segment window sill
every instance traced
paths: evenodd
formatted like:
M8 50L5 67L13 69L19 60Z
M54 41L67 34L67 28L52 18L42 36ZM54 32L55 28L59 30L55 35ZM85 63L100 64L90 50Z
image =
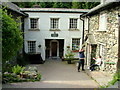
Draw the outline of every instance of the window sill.
M28 29L28 31L40 31L40 29Z
M59 29L51 29L48 31L62 31Z
M70 31L79 31L79 29L67 29Z

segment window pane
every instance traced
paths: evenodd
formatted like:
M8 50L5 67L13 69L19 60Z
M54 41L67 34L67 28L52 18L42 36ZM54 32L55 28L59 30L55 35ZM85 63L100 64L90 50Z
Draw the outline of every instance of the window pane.
M32 30L33 29L38 28L38 18L32 18L30 20Z
M70 19L69 28L72 29L76 29L77 27L77 19L72 18Z
M51 18L50 24L51 22L50 26L51 24L50 28L53 29L58 29L59 19L60 18Z
M72 50L79 50L80 40L80 38L73 38L72 41Z
M36 41L28 41L28 52L31 53L35 53L36 51Z

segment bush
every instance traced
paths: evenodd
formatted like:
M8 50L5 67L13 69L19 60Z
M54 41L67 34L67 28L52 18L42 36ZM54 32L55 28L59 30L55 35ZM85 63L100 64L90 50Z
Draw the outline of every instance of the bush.
M24 67L17 65L13 67L12 70L13 73L19 75L17 74L22 74L24 71L25 67Z
M12 17L12 15L8 15L7 11L5 10L0 10L2 13L2 60L3 68L7 68L5 66L6 62L8 62L12 61L12 59L15 55L16 57L17 52L22 48L23 41L22 34L21 30L17 27L19 27L19 23L15 22L15 21Z
M41 74L37 72L37 71L34 66L32 70L32 68L31 66L32 71L24 71L25 67L23 67L18 65L16 66L15 66L12 68L13 72L9 73L11 72L7 72L3 73L3 76L2 83L6 83L10 82L8 83L17 82L23 82L28 81L26 82L30 81L34 81L32 82L36 81L40 81L41 77Z
M67 52L65 55L66 58L70 59L74 58L74 55L72 51L71 51L68 47Z

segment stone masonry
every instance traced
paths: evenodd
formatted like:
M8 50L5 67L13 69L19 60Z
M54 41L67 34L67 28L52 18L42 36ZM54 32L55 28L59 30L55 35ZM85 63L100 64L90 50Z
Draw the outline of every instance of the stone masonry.
M99 44L102 44L104 49L102 53L103 53L104 63L104 70L110 73L114 73L116 71L116 67L118 58L118 29L119 25L118 18L118 13L120 13L120 6L118 7L117 7L107 10L109 9L100 12L99 14L96 14L90 17L89 28L89 33L92 33L94 36L97 44L96 55L97 57L99 54L100 50L99 46L101 45ZM106 15L107 21L106 25L107 23L106 31L98 31L99 27L99 18L100 14L102 14L105 13ZM109 63L110 64L105 64L105 62L111 62L111 64ZM87 32L84 33L87 34Z

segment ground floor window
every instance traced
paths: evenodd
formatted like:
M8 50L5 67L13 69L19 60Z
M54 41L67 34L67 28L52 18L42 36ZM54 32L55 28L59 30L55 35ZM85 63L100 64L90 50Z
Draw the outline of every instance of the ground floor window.
M28 53L35 53L36 51L36 41L28 41Z
M80 38L72 38L72 50L79 50L80 42Z

